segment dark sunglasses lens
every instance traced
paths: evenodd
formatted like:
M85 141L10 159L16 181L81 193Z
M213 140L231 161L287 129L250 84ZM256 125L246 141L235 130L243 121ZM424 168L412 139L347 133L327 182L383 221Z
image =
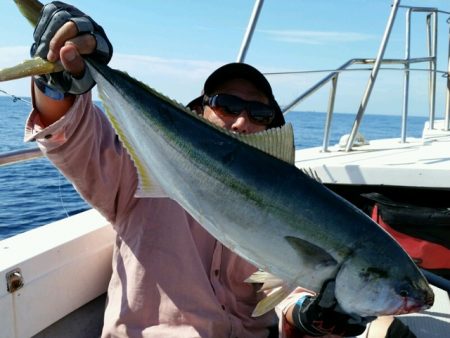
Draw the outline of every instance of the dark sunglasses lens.
M214 102L215 106L222 108L226 113L234 115L239 115L245 108L245 102L237 97L236 97L229 95L216 95L215 98Z
M254 103L250 105L250 115L252 119L259 123L266 124L270 124L273 120L275 116L275 112L272 107L262 104Z
M275 116L275 112L273 108L267 105L257 102L251 102L243 100L238 97L231 95L224 94L220 94L212 97L208 99L208 104L212 107L216 107L222 109L226 113L232 115L239 115L243 110L247 110L249 115L250 119L257 123L261 124L266 125L270 124L273 120Z

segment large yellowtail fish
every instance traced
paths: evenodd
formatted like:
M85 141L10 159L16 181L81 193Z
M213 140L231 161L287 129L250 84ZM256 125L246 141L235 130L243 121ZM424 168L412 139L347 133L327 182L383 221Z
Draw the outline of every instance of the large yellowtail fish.
M433 293L421 272L397 242L361 211L300 171L292 163L292 130L289 126L250 136L237 136L214 126L192 112L125 74L86 58L88 67L97 84L106 112L116 131L135 162L140 179L139 196L167 196L178 202L215 237L225 245L261 269L281 279L284 285L258 305L254 314L258 315L269 310L297 285L317 292L328 279L335 279L335 293L338 303L345 312L362 316L378 316L414 312L429 308L433 303ZM286 154L279 157L280 150L271 146L271 138L283 138L287 133L290 140ZM15 0L21 7L36 1ZM257 274L249 280L260 281ZM275 149L270 156L267 149Z

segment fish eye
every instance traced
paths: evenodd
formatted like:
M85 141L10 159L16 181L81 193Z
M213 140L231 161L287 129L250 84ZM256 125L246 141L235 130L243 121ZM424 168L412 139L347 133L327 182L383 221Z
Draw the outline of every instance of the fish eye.
M402 297L407 297L409 294L407 290L400 290L399 295Z

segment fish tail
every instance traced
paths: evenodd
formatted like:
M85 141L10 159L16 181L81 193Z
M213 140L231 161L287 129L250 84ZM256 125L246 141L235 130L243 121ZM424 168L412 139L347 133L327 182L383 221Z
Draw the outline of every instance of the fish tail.
M18 8L22 14L30 23L34 28L37 24L39 19L40 12L43 6L43 5L40 1L36 0L14 0Z
M0 82L12 80L31 76L51 73L63 70L63 68L60 62L53 63L38 57L36 57L11 67L2 69L0 71ZM22 14L30 23L34 27L37 25L43 4L37 0L13 0Z

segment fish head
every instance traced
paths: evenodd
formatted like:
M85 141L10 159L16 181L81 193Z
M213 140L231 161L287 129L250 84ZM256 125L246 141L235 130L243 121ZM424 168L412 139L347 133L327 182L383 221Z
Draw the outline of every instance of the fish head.
M340 306L345 312L358 315L364 317L375 316L396 315L423 311L433 305L434 300L434 296L433 292L425 278L418 268L412 262L406 261L407 265L383 264L372 265L362 264L361 257L353 257L343 264L336 277L335 296ZM383 261L382 257L378 261Z

